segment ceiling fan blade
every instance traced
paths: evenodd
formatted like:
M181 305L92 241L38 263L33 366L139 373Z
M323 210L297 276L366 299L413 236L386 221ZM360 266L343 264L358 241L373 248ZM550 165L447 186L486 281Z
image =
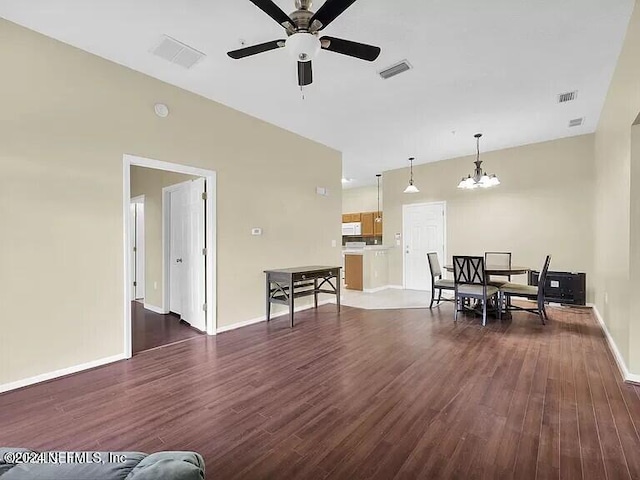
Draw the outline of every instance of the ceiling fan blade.
M253 55L283 47L285 40L275 40L273 41L267 42L260 44L251 46L228 52L227 55L234 59L238 59Z
M306 62L298 62L298 82L299 86L305 86L311 84L313 80L312 73L312 64L311 60Z
M285 28L287 28L287 24L290 24L291 28L295 29L295 24L291 18L285 13L271 0L249 0L254 4L272 18L278 23Z
M346 10L350 6L357 0L326 0L324 4L320 8L312 17L309 22L309 25L312 25L314 20L318 21L322 24L320 28L315 29L315 31L322 30Z
M322 44L322 48L331 51L345 55L369 61L373 61L377 59L382 50L378 47L333 37L324 36L320 39Z

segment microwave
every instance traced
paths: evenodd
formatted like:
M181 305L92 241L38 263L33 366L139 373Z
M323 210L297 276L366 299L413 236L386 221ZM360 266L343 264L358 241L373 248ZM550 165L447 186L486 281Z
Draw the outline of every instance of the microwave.
M346 223L342 223L342 236L361 236L361 222L350 222Z

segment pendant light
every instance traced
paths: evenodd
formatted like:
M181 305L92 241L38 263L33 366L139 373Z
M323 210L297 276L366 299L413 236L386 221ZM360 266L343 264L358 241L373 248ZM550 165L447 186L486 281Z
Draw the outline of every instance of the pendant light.
M376 223L380 223L382 220L380 213L380 180L381 174L376 174L377 180L377 212L375 220Z
M476 166L473 175L468 175L467 177L463 177L457 187L463 189L487 188L499 185L500 181L495 174L487 175L481 168L482 161L480 160L479 141L482 136L481 132L474 135L476 139L477 149L477 155L475 163Z
M410 180L408 185L404 191L404 193L418 193L419 189L414 185L413 180L413 173L412 166L414 160L415 160L414 156L409 158L410 166Z

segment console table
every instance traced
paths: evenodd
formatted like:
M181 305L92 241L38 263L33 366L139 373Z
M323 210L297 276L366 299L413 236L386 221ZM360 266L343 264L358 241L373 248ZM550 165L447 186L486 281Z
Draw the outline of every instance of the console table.
M270 309L271 303L289 305L290 326L294 327L294 299L305 296L314 295L314 307L318 308L318 293L336 294L337 311L340 312L340 275L341 267L319 266L305 266L263 271L266 275L266 320L270 321Z

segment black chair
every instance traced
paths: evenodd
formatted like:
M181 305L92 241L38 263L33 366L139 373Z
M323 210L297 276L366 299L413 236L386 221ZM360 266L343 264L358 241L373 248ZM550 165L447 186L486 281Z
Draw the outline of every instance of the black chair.
M437 305L438 305L443 301L453 301L453 299L442 299L442 290L447 290L454 291L454 281L442 278L442 272L436 252L431 252L427 253L427 257L429 265L431 277L431 302L429 308L432 309L435 298L435 291L438 290Z
M453 256L455 301L456 303L454 319L457 322L458 312L465 310L464 302L463 298L473 298L482 302L482 308L483 326L486 325L486 320L488 307L487 304L489 299L494 299L494 305L493 310L497 312L499 320L501 317L501 310L499 300L499 291L498 287L487 284L487 276L485 270L484 258L472 256ZM459 306L458 299L462 299Z
M500 287L500 295L507 298L508 310L514 310L527 311L538 314L543 324L548 317L545 308L545 288L547 275L551 259L551 255L547 255L544 265L539 275L538 282L538 286L526 285L509 282ZM537 301L537 308L525 308L511 304L511 297L515 297L524 298Z

